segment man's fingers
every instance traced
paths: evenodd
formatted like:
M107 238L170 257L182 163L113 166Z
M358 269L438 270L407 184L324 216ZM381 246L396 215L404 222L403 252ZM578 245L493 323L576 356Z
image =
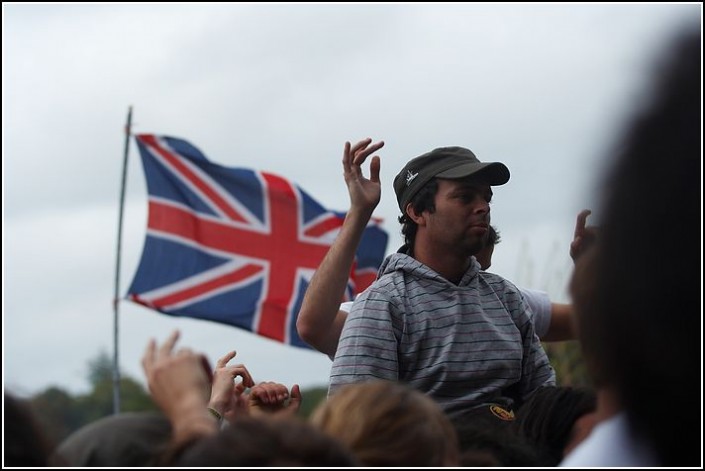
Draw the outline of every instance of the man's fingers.
M247 389L247 385L246 387L242 382L238 383L233 387L233 389L234 393L239 396L240 395Z
M286 386L280 383L268 382L262 382L253 387L251 392L252 398L257 400L259 403L269 405L282 405L289 397L289 392Z
M372 140L371 138L367 138L358 142L353 146L352 147L350 151L351 155L355 155L359 150L365 147L367 147Z
M368 147L359 150L353 153L354 156L353 161L353 165L360 166L363 164L367 157L378 150L384 146L384 141L380 141Z
M351 154L351 143L346 141L344 147L344 152L342 161L344 169L346 173L350 171L351 163L352 165L351 159L352 161Z
M379 174L380 176L380 159L378 156L374 156L370 163L370 181L376 183L380 182Z
M208 378L208 382L211 383L213 382L213 372L211 368L210 363L208 359L205 355L201 354L199 354L200 360L202 367Z
M158 355L162 356L165 355L170 355L180 335L179 329L172 332L172 333L162 346L159 348Z
M149 340L142 359L142 363L143 369L147 370L154 363L156 354L156 342L153 338Z
M216 364L217 369L218 368L222 368L226 366L229 361L233 359L236 355L236 351L232 351L230 352L229 352L218 360Z
M226 368L233 379L238 376L242 378L242 384L246 387L253 387L255 384L253 379L251 375L245 366L241 364Z
M578 214L574 233L574 237L576 238L582 235L584 231L586 224L587 217L591 214L591 210L585 209Z
M289 407L295 411L296 411L300 408L302 401L302 397L299 385L294 384L291 389L290 396L290 400Z

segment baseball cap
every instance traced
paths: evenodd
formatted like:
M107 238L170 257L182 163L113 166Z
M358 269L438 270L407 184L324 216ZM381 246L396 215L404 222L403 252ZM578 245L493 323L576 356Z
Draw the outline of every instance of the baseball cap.
M480 162L471 150L461 147L454 146L437 148L409 161L395 178L393 184L399 206L403 214L405 207L417 192L432 178L459 179L474 175L491 186L503 185L510 179L510 173L507 167L499 162Z

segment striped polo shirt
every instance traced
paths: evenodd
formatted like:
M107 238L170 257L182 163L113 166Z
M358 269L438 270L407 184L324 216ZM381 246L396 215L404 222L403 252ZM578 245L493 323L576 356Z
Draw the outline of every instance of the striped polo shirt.
M345 323L331 370L329 395L342 385L377 379L400 381L430 395L453 418L478 405L495 402L522 402L538 387L555 384L555 374L537 337L527 308L518 289L510 282L497 275L481 271L475 259L457 286L411 256L397 252L388 258L382 274L369 288L356 299Z

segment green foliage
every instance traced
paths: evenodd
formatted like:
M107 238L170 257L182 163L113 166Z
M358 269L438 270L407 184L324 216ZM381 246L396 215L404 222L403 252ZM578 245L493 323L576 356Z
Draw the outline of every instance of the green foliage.
M74 430L80 427L83 424L81 411L76 407L75 400L68 392L56 387L51 387L36 395L30 400L30 404L35 414L35 416L46 436L51 442L56 443L68 435Z
M328 391L327 387L314 387L316 388L307 389L302 391L302 395L303 399L301 407L298 412L298 415L304 418L308 418L316 407L322 402L326 400Z
M51 387L34 396L30 401L40 423L47 433L48 437L56 443L60 442L74 431L89 423L112 414L113 410L113 392L112 361L105 352L101 352L98 356L88 362L88 379L93 389L87 394L74 396L58 387ZM158 410L151 397L138 381L128 376L122 375L120 381L121 412L154 411Z
M89 360L88 365L89 372L88 373L88 379L91 385L95 386L103 382L112 380L113 370L113 361L105 351L101 351L96 358Z
M145 391L143 387L140 383L129 377L121 379L121 412L128 412L151 411L159 411L159 409L153 401L149 392Z
M543 346L556 373L557 385L580 387L584 386L588 387L592 386L581 352L579 343L575 341L559 342L544 343Z

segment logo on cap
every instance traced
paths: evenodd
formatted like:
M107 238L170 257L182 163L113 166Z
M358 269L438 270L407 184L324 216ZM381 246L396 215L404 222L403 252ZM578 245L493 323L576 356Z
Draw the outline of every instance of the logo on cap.
M418 172L416 173L412 173L411 170L407 170L406 183L407 186L409 186L414 179L418 176Z

